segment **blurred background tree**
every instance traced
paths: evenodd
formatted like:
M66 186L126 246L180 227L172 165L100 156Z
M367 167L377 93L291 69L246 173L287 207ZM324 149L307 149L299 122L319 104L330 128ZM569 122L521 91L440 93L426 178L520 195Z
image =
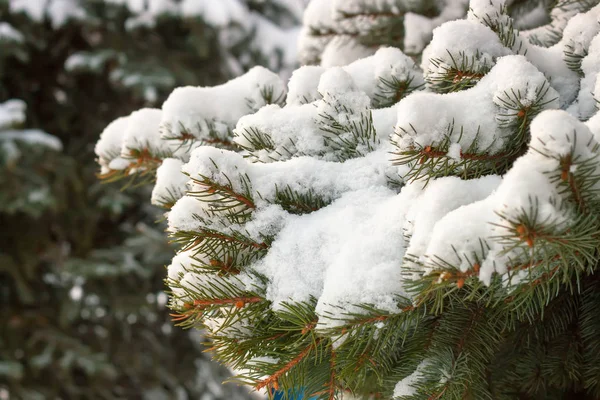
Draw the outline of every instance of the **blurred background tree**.
M0 0L0 319L0 399L224 399L249 398L249 394L231 385L219 385L228 372L210 363L194 333L172 328L165 305L164 268L174 253L164 242L159 211L146 205L147 189L120 191L118 186L97 184L92 145L108 122L143 106L160 105L174 87L186 85L216 85L260 63L287 75L294 65L296 34L304 4L303 0L230 0L226 1L130 0Z

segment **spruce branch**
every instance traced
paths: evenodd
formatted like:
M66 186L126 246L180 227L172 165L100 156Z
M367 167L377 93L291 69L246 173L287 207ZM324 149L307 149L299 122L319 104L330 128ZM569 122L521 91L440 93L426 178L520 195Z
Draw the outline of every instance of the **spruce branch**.
M375 145L378 141L375 129L373 123L372 115L370 110L359 111L359 119L353 115L356 111L344 104L334 101L333 102L325 101L332 108L334 113L324 112L319 114L318 122L320 130L325 134L324 139L326 146L330 147L336 156L338 161L342 162L349 159L363 156L367 153L373 151Z
M466 150L460 150L458 160L450 156L450 147L453 143L460 142L464 132L463 127L458 128L460 132L456 135L454 121L446 127L446 132L439 141L425 146L417 144L411 148L392 153L397 157L391 161L396 165L407 165L409 169L404 178L409 181L414 181L423 179L427 181L433 178L456 175L466 179L474 178L484 175L501 173L506 170L516 156L510 152L493 154L489 150L495 143L491 143L486 149L480 149L478 145L478 138L482 132L478 131ZM408 134L405 128L399 126L399 137ZM414 135L418 134L415 128L411 125Z
M193 131L180 121L177 124L177 129L173 128L172 124L168 122L162 122L159 128L161 138L171 143L177 143L177 146L174 146L174 152L183 153L190 153L192 149L200 145L208 145L231 150L235 150L236 146L232 141L233 134L232 130L228 128L225 135L217 129L216 121L210 120L204 120L195 124Z
M449 49L447 53L451 61L450 65L440 58L434 58L429 61L435 67L436 71L428 74L425 78L431 89L436 92L441 93L449 93L467 89L474 86L490 71L492 66L485 62L481 63L480 60L481 56L478 51L473 55L469 57L461 50L455 57Z
M600 282L598 278L597 272L582 292L580 314L580 332L583 345L584 346L583 371L585 387L589 394L593 396L600 396L600 350L597 337L600 327L600 314L597 306L600 299Z
M471 10L472 13L486 26L496 33L502 44L516 54L525 54L526 52L523 42L519 35L519 31L514 27L514 20L508 15L508 8L506 4L501 4L497 11L491 15L487 14L478 16Z
M201 228L197 231L179 231L172 235L172 241L182 246L182 251L189 251L207 256L211 260L216 260L227 263L231 262L235 263L228 266L230 270L239 269L245 265L249 265L251 262L264 256L269 247L269 238L261 242L256 241L239 231L233 230L226 233L221 231L209 228Z
M105 173L98 174L99 179L109 183L127 179L128 181L123 188L134 186L139 186L153 182L155 178L156 169L161 165L163 159L171 156L171 152L162 152L152 153L149 148L144 147L140 149L129 149L128 155L122 159L129 161L127 165L124 169L112 169ZM116 154L114 158L119 157Z
M288 185L282 189L276 185L274 202L272 203L281 205L283 209L292 214L298 214L298 215L310 213L318 210L326 206L332 202L322 198L314 192L314 190L310 189L304 193L294 190Z
M247 175L240 174L237 181L240 183L241 190L236 190L231 180L226 174L222 174L226 183L219 183L210 177L202 175L190 177L192 181L202 189L196 190L188 191L188 195L196 198L208 204L212 213L224 215L233 222L238 223L249 218L250 214L256 207L252 198L250 179Z
M275 373L271 374L269 377L259 381L255 385L255 389L259 390L263 388L268 387L278 390L279 388L278 380L282 378L285 374L289 372L301 362L305 360L315 349L320 343L321 339L317 339L313 342L311 342L303 349L291 360L285 364L282 368L278 369Z
M372 104L374 108L384 108L389 107L399 102L403 98L415 91L421 89L423 85L411 86L415 78L413 75L409 75L408 77L402 80L395 76L391 76L390 78L380 77L377 86L377 90L373 96Z

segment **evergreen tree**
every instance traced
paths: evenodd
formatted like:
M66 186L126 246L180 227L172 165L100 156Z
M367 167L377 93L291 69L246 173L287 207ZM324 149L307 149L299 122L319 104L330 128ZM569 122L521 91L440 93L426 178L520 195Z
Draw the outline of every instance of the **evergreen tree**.
M402 49L406 54L417 58L431 40L433 30L445 22L462 18L466 15L469 4L469 0L405 0L383 1L355 0L351 1L337 0L312 0L304 16L304 25L301 36L299 53L301 61L306 64L322 64L326 66L344 65L363 57L374 54L380 46L392 46ZM557 2L550 0L518 0L507 2L506 11L513 19L516 28L523 30L538 28L542 25L549 25L542 28L531 31L531 36L544 35L537 44L549 44L558 40L570 14L548 12ZM582 5L585 9L585 0Z
M255 68L243 76L217 87L177 88L159 110L141 110L110 124L95 147L105 178L155 178L152 202L167 209L168 234L181 248L168 267L169 303L178 326L206 328L217 360L242 371L238 378L258 390L279 391L286 397L433 399L600 399L599 231L600 119L597 77L600 72L600 6L597 1L515 2L500 0L471 0L464 19L441 23L451 2L363 1L311 2L304 21L323 23L323 29L308 28L312 36L327 36L307 60L324 64L296 69L287 85L265 69ZM323 43L340 35L373 46L374 55L334 68L327 53L345 53L345 48ZM380 45L405 45L405 38L428 37L410 21L440 18L428 44L409 57L397 48L376 48ZM333 20L327 11L341 11ZM350 31L355 21L361 32Z
M175 85L220 83L258 62L268 62L272 68L290 68L278 41L269 47L242 44L257 40L261 28L292 35L298 12L294 2L259 2L251 9L251 3L230 1L228 9L210 19L205 14L215 8L194 7L198 2L162 2L57 0L23 1L0 1L0 116L0 300L0 398L21 399L139 399L225 399L248 398L248 394L232 385L215 385L229 376L229 372L210 363L199 345L202 336L174 328L170 325L163 286L164 267L175 253L163 238L164 226L154 224L161 214L143 201L150 194L146 187L123 193L118 186L98 184L93 159L93 142L106 123L124 112L161 103ZM22 129L28 125L39 129Z

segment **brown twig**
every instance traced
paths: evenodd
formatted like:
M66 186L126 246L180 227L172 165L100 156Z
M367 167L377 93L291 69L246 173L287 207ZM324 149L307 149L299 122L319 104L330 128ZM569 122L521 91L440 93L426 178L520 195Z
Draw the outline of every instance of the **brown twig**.
M255 385L255 389L259 390L268 386L273 386L278 385L277 380L283 375L290 371L294 367L298 364L317 346L321 339L320 338L310 344L305 348L294 358L284 366L272 375L265 379L260 381Z

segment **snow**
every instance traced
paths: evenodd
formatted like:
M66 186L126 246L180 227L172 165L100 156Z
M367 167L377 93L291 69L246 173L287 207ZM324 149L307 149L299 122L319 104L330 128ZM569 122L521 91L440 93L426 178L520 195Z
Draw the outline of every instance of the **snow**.
M25 143L29 145L33 145L45 147L57 151L61 151L63 147L60 139L52 135L37 129L29 129L17 130L16 127L24 123L26 118L26 103L18 99L11 99L0 104L0 144L6 158L5 162L9 163L17 160L21 154L20 150L15 146L15 142Z
M468 7L469 0L446 0L440 14L432 18L428 18L419 14L411 12L407 12L404 17L404 30L406 33L404 39L404 49L407 54L415 55L420 53L431 40L434 29L445 22L460 19L465 15Z
M270 20L271 15L265 15L253 10L245 0L150 0L146 1L134 0L110 0L110 2L125 5L133 15L126 21L126 28L131 31L141 27L154 28L158 19L166 15L188 21L199 21L217 31L217 38L220 50L232 73L240 74L249 59L259 54L266 67L280 69L281 76L288 77L291 69L296 65L297 39L300 28L297 26L301 19L301 14L305 4L304 0L277 0L278 4L288 16L281 21ZM238 54L243 43L242 54ZM233 53L237 54L234 58Z
M7 22L0 22L0 40L17 42L20 43L24 41L24 38L21 32L20 32Z
M495 254L492 265L479 251L481 246L480 238L487 240L495 233L490 222L495 220L500 206L505 216L511 216L530 205L530 196L544 200L539 215L540 220L559 217L565 213L546 200L548 192L560 196L549 182L548 172L558 161L548 161L532 150L519 160L502 181L497 175L466 182L457 178L444 178L431 182L424 191L419 181L406 186L399 195L385 187L382 153L376 151L365 157L340 163L326 162L304 157L270 164L249 164L238 154L208 147L199 147L183 169L192 176L194 172L220 180L224 175L247 174L253 185L253 192L261 192L253 222L245 227L251 236L276 232L275 238L266 257L251 267L268 278L267 297L277 310L284 301L307 301L312 295L318 299L317 312L321 314L336 312L338 305L372 303L383 309L395 312L394 296L406 294L398 264L407 253L413 256L423 255L422 262L430 269L440 267L428 262L441 258L452 263L456 254L461 257L456 264L463 270L470 269L479 258L483 260L480 277L488 283L492 272L505 273L508 266L498 263L509 258L497 254L493 246L489 254ZM571 151L572 139L548 140L575 127L580 135L586 135L586 127L572 123L565 111L549 111L540 115L534 122L532 140L546 143L544 151L550 151L560 155ZM313 189L317 194L334 200L330 205L310 214L301 216L289 215L267 201L273 198L274 186L286 183L295 184L294 190ZM169 215L170 229L197 229L197 221L190 215L201 214L204 208L198 200L184 196ZM367 160L379 160L378 168L365 170ZM405 243L405 227L409 227L410 242ZM361 180L356 172L361 170L369 172ZM326 327L330 320L324 318L319 327ZM583 153L587 147L582 144L576 150ZM218 160L219 168L214 167L213 160Z
M400 229L394 217L385 212L392 209L401 210L392 199L396 194L384 188L359 190L344 195L328 207L302 218L291 218L287 225L280 231L267 256L254 265L255 269L269 278L272 283L267 289L267 298L273 302L273 308L278 309L282 301L308 301L311 295L319 299L318 312L324 311L331 306L348 303L354 304L374 300L386 301L393 308L392 293L398 293L400 281L399 270L395 266L394 259L402 253ZM389 235L396 231L397 242L388 239L381 241L381 235ZM372 236L366 239L362 232L372 232ZM381 222L387 222L387 226L374 227ZM390 224L394 231L389 231Z
M519 16L519 17L515 22L515 27L520 30L525 30L541 26L549 22L549 16L547 15L547 11L542 2L539 2L536 7L532 9L527 13Z
M310 103L322 98L317 89L321 75L326 71L326 67L316 66L302 66L294 71L288 83L288 91L286 99L286 106L292 106Z
M408 89L414 89L423 84L422 74L411 58L402 53L398 48L380 48L374 55L362 58L342 67L352 78L357 88L373 99L378 92L382 80L389 80L395 78L399 81L411 80ZM323 73L329 69L322 66L303 66L294 72L288 84L288 91L287 104L303 104L312 102L321 98L322 91L317 88Z
M351 18L336 18L336 9L338 3L327 0L312 0L308 5L305 11L303 21L303 29L300 34L298 46L300 60L304 63L310 63L319 62L324 66L328 67L345 65L356 60L373 54L373 49L362 45L350 36L356 31L356 27ZM339 35L331 35L332 32L339 32Z
M12 99L0 104L0 129L2 129L23 123L25 121L25 117L26 105L24 101L16 99Z
M318 155L324 148L323 138L316 125L317 110L312 103L300 106L287 106L283 108L277 105L271 105L261 108L257 113L245 116L240 119L234 131L235 136L234 141L243 148L253 148L251 139L253 132L258 131L269 136L275 148L273 150L267 149L256 150L253 157L256 161L267 162L287 159L296 153Z
M183 231L192 231L201 227L200 223L195 216L204 216L209 207L198 199L190 196L184 196L177 201L168 214L168 223L170 232Z
M156 182L152 192L151 201L153 205L162 205L166 201L177 200L182 197L183 197L187 189L187 182L189 179L181 170L183 163L181 160L172 158L165 158L156 173Z
M333 19L333 10L331 0L311 0L304 12L303 26L307 26L314 30L328 30L331 25L335 23Z
M102 173L107 172L111 170L125 170L130 165L130 161L128 159L120 158L122 157L118 157L111 160L110 161L107 166L108 168L102 170Z
M81 20L86 18L86 12L77 0L50 0L46 11L47 15L51 22L54 29L64 26L69 20Z
M177 295L177 301L181 303L181 305L185 302L193 301L186 292L186 286L191 290L203 281L202 275L195 271L194 267L202 262L193 252L187 251L183 251L175 255L171 263L167 268L167 283L170 287L173 293Z
M374 99L381 81L384 80L391 81L393 77L399 81L410 81L408 88L409 90L417 88L424 83L422 74L412 59L404 54L399 49L387 47L388 48L381 48L372 56L358 60L344 67L344 68L352 77L357 87L372 99Z
M404 255L405 246L402 230L405 207L410 200L410 195L399 195L388 189L380 187L360 190L346 194L330 206L323 210L319 223L324 224L324 229L312 235L312 244L299 240L295 245L303 248L305 244L308 249L320 248L321 257L315 260L310 259L315 255L300 257L296 260L302 266L297 270L302 271L314 262L326 267L323 283L323 292L316 296L319 299L316 310L319 315L335 315L339 313L338 305L347 309L350 305L367 303L376 304L379 309L397 313L397 296L409 296L403 286L402 269L398 267L398 261ZM325 328L334 322L325 318L319 321L318 328ZM310 216L314 218L319 217L319 211ZM314 232L312 226L304 232ZM292 230L293 226L287 228Z
M244 130L257 129L268 134L277 150L271 153L255 153L254 163L235 152L203 146L193 150L186 164L175 159L159 171L159 181L170 182L181 170L190 177L203 176L222 184L231 184L235 192L245 190L240 176L246 177L256 207L249 222L239 226L226 223L210 206L189 195L180 198L168 215L169 232L196 230L206 226L207 220L223 231L243 231L256 241L267 235L274 238L265 257L249 266L270 281L264 290L275 311L285 302L297 302L317 298L317 314L335 316L355 304L370 303L390 312L397 312L396 296L409 296L405 288L406 272L399 265L412 268L414 278L448 266L438 263L443 260L463 271L473 268L475 263L481 263L480 278L487 284L494 273L507 273L509 259L501 245L481 246L500 230L489 222L503 223L500 218L513 217L528 205L531 197L544 199L539 216L565 222L568 216L543 195L559 191L549 183L548 172L557 166L555 160L549 163L532 151L518 161L505 177L489 176L468 181L450 177L431 180L426 187L419 181L407 184L399 194L387 187L387 178L406 171L390 165L390 142L375 145L365 156L337 163L323 155L322 133L315 124L315 115L331 112L327 107L334 102L342 102L355 111L339 118L355 117L370 107L370 98L359 88L372 88L371 75L355 65L379 65L374 57L347 68L305 68L293 77L291 87L306 87L300 82L318 80L317 92L308 92L314 102L300 105L299 94L289 95L298 102L286 106L270 105L240 119L235 129L237 143L252 148ZM522 56L499 57L491 71L472 89L444 95L424 92L412 94L393 107L372 112L379 139L393 132L397 145L407 147L416 143L422 147L439 141L450 121L464 128L462 137L453 136L448 157L460 161L462 149L469 147L479 131L487 134L478 136L479 149L501 150L505 139L498 117L506 112L498 98L506 93L519 93L522 105L531 104L537 91L546 83L545 76ZM560 132L570 131L572 124L564 111L557 115L541 113L532 126L532 141L543 140L547 151L563 154L570 149L568 142L549 140ZM331 204L307 215L292 215L274 203L276 190L283 187L302 193L310 192ZM551 89L546 93L549 108L558 108L557 93ZM325 318L319 321L319 329L329 327L335 320ZM295 144L285 157L281 157L286 140ZM399 135L398 126L412 126L420 135L410 129ZM184 190L186 178L179 175L179 187ZM247 277L248 291L258 283ZM187 188L192 191L200 189L190 181ZM537 126L552 126L548 133Z
M59 138L40 130L32 129L28 129L26 130L8 130L0 131L0 141L16 141L26 143L30 145L36 145L46 147L58 151L62 151L62 144Z
M488 70L493 66L498 58L510 54L509 50L503 46L498 37L491 29L483 25L466 20L460 20L440 26L433 31L433 39L423 51L422 68L426 76L444 74L445 70L460 65L462 60L466 60L469 71Z
M418 380L422 374L423 369L427 367L429 363L426 361L422 361L417 367L414 372L403 379L396 384L393 394L394 398L404 396L411 396L415 394L416 390L413 386Z
M580 119L585 120L593 116L597 111L597 103L595 95L597 93L597 88L599 80L597 79L600 72L600 35L598 35L598 19L600 16L600 6L592 9L598 11L594 23L590 25L596 29L595 35L591 40L587 34L584 43L580 44L581 48L580 53L587 54L582 60L581 65L581 69L584 75L582 79L577 101L569 110Z
M467 242L473 235L473 231L465 228L465 224L477 225L481 223L481 219L467 218L459 212L454 212L453 215L460 215L463 219L456 218L451 222L442 222L449 213L471 203L477 202L488 197L497 187L501 181L500 177L493 175L473 180L462 180L456 177L447 177L432 181L414 203L407 210L405 233L410 236L410 243L406 251L410 258L408 266L417 267L416 263L424 263L428 260L426 254L433 255L442 259L454 259L454 254L442 254L439 249L430 247L430 243L438 243L442 241L436 239L436 235L445 235L450 229L456 236L449 236L455 239L464 235ZM465 242L460 240L454 240L459 245ZM482 214L472 214L480 216Z
M423 273L427 274L434 270L439 270L450 265L464 272L473 268L475 264L481 261L485 255L486 245L489 233L489 223L495 219L493 208L489 207L487 198L471 203L466 203L442 216L433 227L425 250L419 259L423 266ZM488 189L497 189L493 185L499 183L497 178L492 177L488 182ZM480 194L485 194L483 188L477 188L474 182L470 182L469 190L478 190ZM485 269L483 267L481 273L482 280L488 283L487 276L484 280Z
M229 140L230 131L235 125L239 118L267 104L263 96L264 91L271 91L274 99L284 98L286 92L284 84L278 76L262 67L254 67L244 75L219 86L211 87L181 87L174 90L162 106L163 116L162 120L163 138L173 138L180 137L185 133L191 134L198 139L209 139L213 137L223 140Z
M389 235L392 228L401 244L401 225L389 216L389 211L401 212L402 208L397 206L396 193L385 188L386 176L393 168L385 165L385 151L381 150L363 158L350 160L343 163L326 162L302 156L285 162L265 164L250 164L237 153L206 147L200 147L192 153L190 161L182 169L192 177L198 175L208 176L218 182L226 183L225 175L231 179L236 190L242 189L234 178L240 174L247 175L253 185L253 192L262 194L254 198L258 209L255 218L245 229L253 238L265 233L266 225L279 231L268 255L252 267L278 284L271 285L267 294L277 307L283 300L306 301L310 295L319 295L320 288L330 288L322 295L329 305L335 300L343 303L386 298L392 308L392 294L397 292L397 285L388 279L389 291L381 290L381 276L370 269L390 272L395 266L393 261L403 249L392 243L372 247L382 236L373 235L371 240L365 242L364 231L375 231L374 226L386 222L390 228L381 230L381 235ZM337 199L328 207L302 218L284 212L268 202L274 199L276 185L281 187L289 184L293 190L303 191L310 187L315 194L327 199ZM186 196L179 201L169 214L170 231L198 228L199 221L192 216L203 213L203 206L198 200ZM335 284L345 269L351 266L362 273L341 289ZM335 254L347 254L348 259L339 259L337 273L332 264L336 259ZM372 257L371 264L366 264L365 256ZM219 160L218 170L211 160ZM340 226L333 221L348 221ZM357 252L363 254L363 258L357 257ZM348 264L354 258L354 264Z
M380 92L379 85L382 80L410 81L407 89L413 89L422 84L422 78L413 61L396 49L382 47L375 55L355 62L343 68L337 67L327 68L310 66L299 68L290 79L287 106L271 105L265 106L255 113L241 117L234 130L234 142L250 152L249 157L254 161L265 162L285 160L296 156L307 155L326 160L335 160L340 156L333 151L325 139L351 140L358 127L372 117L376 138L369 145L359 144L356 151L363 153L386 140L394 124L395 112L391 109L384 111L375 110L371 112L369 108L375 101ZM321 129L325 118L330 118L341 127L346 127L347 131L342 133L337 137Z
M455 146L453 152L471 148L475 152L487 152L495 154L503 150L509 137L509 130L502 126L501 116L507 113L501 100L508 93L518 94L520 101L525 105L530 104L535 96L547 82L543 74L539 71L522 56L507 56L500 59L491 71L483 77L477 85L467 90L445 94L418 92L410 95L398 104L398 123L393 140L400 151L437 145L443 142L448 135L451 145L459 145L460 149ZM547 108L558 108L556 99L559 95L551 88L545 95L543 100L548 101ZM449 126L455 126L451 133Z
M239 24L243 26L248 22L246 18L248 12L243 3L237 0L224 0L217 2L209 0L184 0L181 5L181 11L184 16L189 17L196 17L201 16L209 25L218 26L226 26L232 24Z
M64 64L66 71L72 72L70 71L84 70L88 69L92 71L97 71L101 69L105 63L114 53L108 51L104 52L96 52L92 53L86 52L78 52L71 55L66 59Z
M570 19L585 7L585 2L565 2L559 7L553 8L550 15L550 22L544 25L529 29L521 25L527 25L532 20L536 13L547 12L539 9L543 7L542 3L541 5L532 11L530 16L521 17L522 22L517 20L516 27L520 29L527 29L520 32L524 37L529 39L533 43L545 43L554 44L557 40L557 32L562 34Z
M109 124L103 131L95 147L95 153L98 157L98 161L101 167L101 173L105 173L112 169L125 169L123 168L114 168L115 164L110 169L109 164L121 154L122 141L129 122L129 117L120 117Z
M333 67L335 68L330 68L322 74L317 88L318 92L324 95L335 96L348 94L357 91L356 83L351 75L341 67Z
M349 36L338 36L331 39L324 48L321 55L321 65L325 67L344 66L356 60L367 57L373 54L373 49L358 42Z
M221 0L217 2L210 0L184 0L181 5L181 10L183 15L189 17L195 17L200 16L210 25L218 27L222 27L232 24L238 24L242 26L248 24L247 17L248 10L244 7L243 3L237 0Z
M216 27L225 27L234 24L238 24L243 26L247 25L247 16L249 11L243 2L238 0L222 0L215 2L208 0L146 0L108 0L108 2L125 5L135 16L128 21L128 27L133 29L139 26L154 26L157 17L166 14L181 15L187 18L201 17L209 25Z
M592 132L583 124L562 110L547 110L533 120L531 128L531 147L527 154L518 159L497 186L499 178L490 177L488 189L494 190L486 197L473 198L471 203L449 212L434 225L427 246L427 250L421 260L425 266L425 272L440 268L439 259L464 271L472 268L476 262L482 265L478 276L484 283L489 284L494 273L506 274L516 262L528 262L529 252L520 247L506 247L505 243L494 238L514 235L514 221L518 221L524 210L531 210L532 200L536 205L536 214L529 214L530 224L544 226L552 223L566 229L572 222L574 210L561 202L568 200L568 194L552 181L552 172L560 171L560 157L573 153L573 159L580 158L575 164L595 156L597 143L593 139ZM485 195L485 189L471 182L468 191L464 190L460 193L470 193L477 188ZM418 236L421 249L425 240ZM415 229L430 229L416 224Z
M267 164L255 163L250 163L239 154L234 152L206 146L202 146L192 152L189 162L182 167L182 171L192 178L202 175L209 178L220 184L232 184L232 189L240 191L244 188L238 178L241 174L248 176L253 185L253 191L260 193L254 200L258 206L267 205L275 196L275 186L282 187L289 185L291 189L303 192L310 188L318 195L326 199L335 199L347 191L373 186L385 186L386 174L390 174L396 169L387 162L386 154L390 148L383 147L363 157L349 160L343 163L320 160L312 157L296 157L284 162L276 162ZM212 161L218 160L218 168Z
M376 1L350 0L312 0L305 11L303 22L304 28L300 35L299 44L299 57L305 63L319 63L325 67L341 66L373 54L376 48L361 43L360 36L368 37L375 24L387 25L389 17L385 16L378 17L376 13L395 14L394 18L403 20L404 30L403 46L407 55L418 55L431 39L433 29L447 21L451 21L463 17L466 13L468 0L438 1L434 6L438 14L431 18L421 15L428 11L422 2L402 2L383 0ZM371 15L362 15L364 12Z
M163 112L159 109L144 108L134 112L129 116L121 146L121 157L126 158L131 156L133 150L138 151L148 150L153 155L161 154L165 156L170 156L177 145L172 141L166 141L161 139L159 128Z
M21 12L27 14L29 18L30 18L36 21L40 21L44 19L45 9L49 0L40 0L36 1L26 0L9 0L9 8L12 13L17 13Z
M287 29L283 29L258 13L251 13L250 20L255 28L252 46L259 54L264 54L267 58L266 66L272 69L276 69L281 62L283 69L293 68L297 62L297 39L300 32L300 27L292 27Z
M125 8L130 16L125 22L125 29L131 31L142 28L154 29L161 18L167 17L180 20L183 24L192 23L203 24L216 34L215 40L220 53L228 67L228 74L238 74L248 67L262 62L268 67L279 70L282 77L287 78L296 65L297 39L300 32L299 26L306 0L269 0L275 4L267 4L266 11L255 11L256 7L244 0L104 0L109 6L117 6ZM22 13L38 23L49 21L53 29L58 29L73 21L80 21L94 18L85 1L77 0L8 0L10 13ZM21 33L7 29L8 24L2 23L0 30L0 39L17 39ZM279 18L277 14L268 12L269 7L280 7L283 17ZM71 61L78 67L82 66L80 58L78 63ZM94 60L86 60L92 64ZM258 10L262 8L259 4Z
M573 35L579 31L582 20L570 18L565 30L565 34L560 42L551 47L547 48L530 43L527 37L517 31L513 31L514 37L510 50L517 54L522 54L547 76L553 87L560 95L560 106L564 107L573 102L577 94L579 77L576 72L569 69L563 57L567 45L571 45ZM498 24L506 27L510 27L510 17L501 11L507 0L471 0L468 21L480 22L487 26L483 19L488 19L494 24Z
M78 2L74 0L9 0L9 8L11 13L24 13L33 20L40 22L46 18L50 21L54 29L59 28L67 23L71 19L79 20L85 18L86 14L84 10Z

